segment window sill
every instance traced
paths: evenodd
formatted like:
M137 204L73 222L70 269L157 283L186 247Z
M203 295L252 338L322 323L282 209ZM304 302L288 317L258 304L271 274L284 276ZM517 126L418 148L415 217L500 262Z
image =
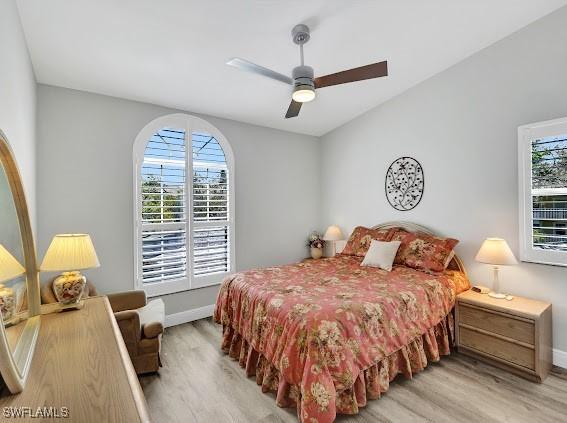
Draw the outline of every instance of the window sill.
M567 267L567 262L561 261L546 260L544 259L533 258L521 256L520 259L521 262L530 263L534 264L545 265L561 267Z
M204 288L220 285L222 283L220 282L214 282L216 283L211 283L209 284L196 287L188 288L174 289L168 290L164 289L162 292L156 293L151 293L147 292L147 289L141 288L142 289L146 291L146 294L147 298L154 298L184 292L188 291L192 291Z
M185 279L153 284L149 284L146 286L140 286L136 289L141 289L145 291L148 298L158 297L182 292L191 291L204 288L220 285L226 276L227 276L233 273L218 273L217 274L194 277L191 286L189 286L189 281Z

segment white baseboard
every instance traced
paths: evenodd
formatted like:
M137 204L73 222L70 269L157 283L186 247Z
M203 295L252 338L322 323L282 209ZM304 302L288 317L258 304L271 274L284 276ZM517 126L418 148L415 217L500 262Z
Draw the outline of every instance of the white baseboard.
M553 349L553 364L556 366L561 367L565 369L567 369L567 352L556 349Z
M165 327L169 327L209 317L213 315L215 305L211 304L206 306L171 314L165 316Z

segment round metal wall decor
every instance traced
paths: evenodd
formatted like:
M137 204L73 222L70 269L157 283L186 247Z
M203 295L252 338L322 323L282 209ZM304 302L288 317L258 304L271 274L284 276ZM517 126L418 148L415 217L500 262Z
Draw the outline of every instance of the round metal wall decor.
M402 157L397 159L391 164L386 173L385 188L386 196L391 206L397 210L402 211L407 211L416 207L419 203L423 195L424 187L424 173L421 164L413 158L409 157Z

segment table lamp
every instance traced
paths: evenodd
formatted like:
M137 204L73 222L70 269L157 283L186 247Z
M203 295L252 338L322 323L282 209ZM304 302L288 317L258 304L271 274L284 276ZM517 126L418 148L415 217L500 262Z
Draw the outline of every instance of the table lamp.
M342 232L339 227L335 225L330 225L327 229L323 237L323 241L327 241L331 244L332 248L332 255L333 257L336 253L336 248L335 241L342 240L343 236Z
M513 265L518 263L513 253L505 240L500 238L487 238L483 243L476 256L475 260L479 262L493 265L493 291L487 294L493 298L502 299L506 298L506 294L500 293L499 278L499 265Z
M63 271L63 273L53 281L53 291L58 301L64 305L75 304L81 299L86 282L86 278L80 272L80 270L98 267L100 266L91 238L88 234L59 234L54 237L46 253L40 268L41 271Z
M13 255L8 252L4 246L0 244L0 310L2 314L2 318L5 320L9 320L14 313L15 302L13 289L9 287L6 287L1 283L17 278L25 273L25 269L17 260Z

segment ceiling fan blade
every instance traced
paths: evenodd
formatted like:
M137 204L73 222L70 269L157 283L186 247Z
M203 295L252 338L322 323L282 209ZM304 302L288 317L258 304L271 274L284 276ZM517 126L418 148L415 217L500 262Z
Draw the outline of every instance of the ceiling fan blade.
M294 81L289 77L272 70L256 64L241 58L232 58L225 63L228 65L233 66L237 68L264 76L273 79L277 80L284 83L292 85Z
M303 103L299 102L297 102L292 99L285 116L286 119L294 117L297 117L300 111L301 107Z
M375 78L386 76L388 75L387 62L386 60L381 62L372 64L320 77L315 78L314 82L315 84L315 88L320 88L358 81Z

